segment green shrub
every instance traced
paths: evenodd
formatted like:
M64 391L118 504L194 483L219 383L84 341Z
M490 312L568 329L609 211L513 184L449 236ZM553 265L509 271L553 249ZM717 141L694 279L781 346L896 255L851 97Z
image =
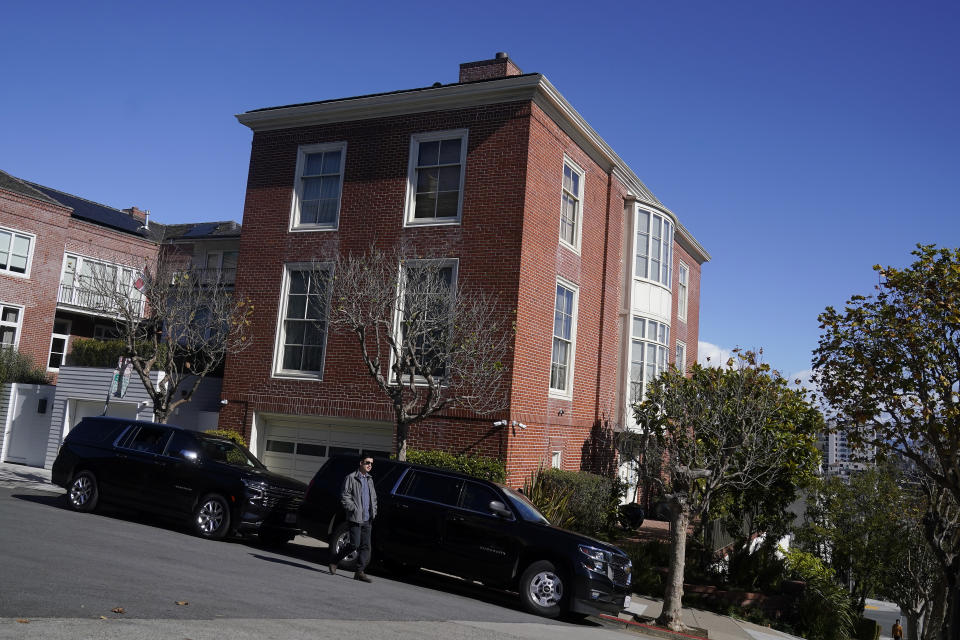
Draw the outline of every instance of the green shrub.
M236 431L224 429L211 429L204 432L210 435L227 439L244 447L247 447L247 443L242 435Z
M833 570L823 564L821 560L812 554L794 549L785 552L785 563L787 574L806 582L806 586L802 595L796 605L794 616L797 630L802 636L811 640L847 640L854 626L855 620L853 609L849 594L846 589L835 581Z
M67 356L66 361L69 366L96 367L104 367L113 368L117 366L119 358L127 353L126 343L122 340L103 340L84 338L74 338L71 342L71 351ZM138 348L140 354L145 355L149 353L150 346L143 342ZM160 344L161 351L165 349L165 345Z
M864 618L860 618L855 624L853 636L857 640L878 640L881 629L879 624L873 620Z
M435 450L427 451L407 449L407 462L453 471L499 483L505 482L506 476L506 468L504 462L494 458L463 454L455 454Z
M567 492L570 496L566 506L565 512L570 518L569 528L588 535L593 535L611 530L616 524L623 487L622 483L617 479L608 478L582 471L575 472L556 469L549 469L541 472L538 479L544 484L543 491L549 495L561 495Z
M654 540L645 542L618 541L617 546L627 553L632 562L632 589L636 593L661 597L664 592L664 575L662 570L668 566L670 554L670 544L663 541ZM689 604L685 599L685 606Z
M49 384L49 378L45 371L39 367L36 367L32 359L29 355L21 353L10 347L0 347L0 384L12 383L35 384Z
M542 469L535 470L524 484L524 494L548 520L553 525L564 528L569 528L573 521L573 516L570 512L569 505L573 489L548 482Z

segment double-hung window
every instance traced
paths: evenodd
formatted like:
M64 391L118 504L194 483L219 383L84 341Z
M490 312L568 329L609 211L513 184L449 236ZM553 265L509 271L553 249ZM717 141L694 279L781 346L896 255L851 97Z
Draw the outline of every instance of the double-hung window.
M685 373L686 371L686 344L681 341L676 341L675 367Z
M325 350L328 329L328 316L330 293L330 266L313 264L291 264L285 268L274 371L276 375L301 377L322 378Z
M16 348L18 344L21 331L23 308L17 305L4 304L0 303L0 348Z
M689 269L687 265L681 261L678 266L678 298L677 311L678 319L684 322L687 320L688 294Z
M426 380L427 376L441 380L447 373L452 306L454 302L457 276L457 260L417 260L405 262L402 266L401 293L401 306L398 316L399 350L393 355L396 367L394 381L408 380L412 375L415 380Z
M31 261L32 251L35 244L35 236L28 234L0 227L0 272L21 275L28 275Z
M672 220L665 215L637 208L635 268L635 277L651 280L658 282L666 287L671 287L673 228Z
M346 142L323 143L299 146L291 219L291 230L329 230L338 228L339 213L343 181L346 150Z
M584 178L584 171L568 159L564 161L563 170L560 228L560 240L575 250L579 250L581 233L582 217L582 193Z
M578 289L573 285L565 281L558 281L556 291L552 355L551 362L550 390L552 394L568 397L572 395L572 378L575 342Z
M411 139L408 173L408 189L406 207L406 225L452 224L459 223L461 217L467 145L467 129L414 134Z
M654 320L640 317L632 317L631 331L630 403L642 402L646 388L668 365L670 328L668 324Z
M210 283L217 282L228 285L232 285L235 283L238 259L238 251L213 251L207 253L203 277L204 283Z

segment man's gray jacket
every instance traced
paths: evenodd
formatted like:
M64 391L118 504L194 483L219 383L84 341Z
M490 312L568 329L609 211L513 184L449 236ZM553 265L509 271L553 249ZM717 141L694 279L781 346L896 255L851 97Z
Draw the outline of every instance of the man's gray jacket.
M341 502L349 521L359 523L363 522L361 490L363 486L360 478L361 474L359 470L346 476L341 493ZM372 476L368 475L367 484L370 491L370 520L375 519L377 512L377 497Z

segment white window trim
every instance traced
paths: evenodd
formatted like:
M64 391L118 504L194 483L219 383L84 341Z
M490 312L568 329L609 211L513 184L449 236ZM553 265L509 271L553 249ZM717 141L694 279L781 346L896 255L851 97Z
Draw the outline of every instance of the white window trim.
M140 272L137 267L125 264L87 256L73 251L65 251L63 258L57 292L58 305L61 301L61 289L64 285L64 276L66 272L66 267L71 256L76 258L73 289L82 289L80 280L84 262L90 262L116 268L119 275L124 271L129 271L133 277ZM141 316L146 309L146 299L142 292L133 286L134 277L129 284L129 291L131 298L140 302L140 310ZM84 309L89 309L79 302L71 300L62 303ZM117 280L117 287L125 286L123 282L119 276Z
M661 211L652 208L637 206L634 211L633 230L633 251L631 269L634 279L654 284L672 292L673 263L673 245L677 230L677 222L669 215ZM668 267L668 275L666 284L662 281L659 273L655 279L650 277L650 270L652 239L652 233L649 233L646 259L648 275L643 277L636 272L637 247L637 240L640 212L644 212L652 217L655 216L669 222L671 226L669 242L665 243L667 248L667 257L661 256L661 264L666 263Z
M648 365L649 345L654 345L657 349L657 361L654 365L658 377L669 365L671 357L675 356L675 351L670 351L670 324L662 319L634 313L630 317L629 344L629 363L627 367L627 387L629 391L628 395L631 403L635 400L632 386L635 382L632 376L633 358L633 348L637 342L642 346L642 356L641 383L639 400L641 401L645 398L647 386L653 380L647 379L646 370ZM651 321L665 327L664 341L660 341L657 337L649 338L649 325ZM646 323L644 337L636 336L633 331L634 320L642 320ZM661 356L660 348L662 351L664 368L660 368Z
M559 276L554 284L567 288L573 292L573 297L569 359L567 370L566 390L561 390L549 387L549 396L554 398L570 400L573 396L574 367L575 363L577 328L578 322L579 286ZM552 377L553 345L555 326L556 300L556 285L554 289L553 303L550 308L551 312L550 355L548 370L548 386Z
M686 374L686 354L687 356L686 343L677 339L675 350L675 362L674 364L677 369ZM677 359L676 356L678 351L681 352L683 357L682 360Z
M342 206L345 160L347 152L347 141L341 141L336 142L301 145L298 148L289 226L289 232L337 231L339 225L339 217ZM305 223L300 223L300 211L302 196L302 173L305 166L306 154L337 150L341 150L341 158L340 165L337 209L333 224Z
M393 326L393 335L398 344L401 339L401 324L404 312L404 306L405 294L404 287L406 280L406 269L410 266L434 263L439 264L441 269L448 266L452 267L450 296L451 302L455 300L458 285L459 267L459 258L437 258L431 259L406 260L398 265L400 273L398 280L397 303L394 311ZM400 383L393 378L393 366L395 362L395 356L391 350L390 363L390 369L385 373L390 385L396 385ZM414 386L426 386L426 379L419 377L414 380ZM441 387L445 381L440 379Z
M62 333L52 332L51 336L50 347L48 351L47 366L47 371L59 371L59 367L53 367L49 366L50 356L53 352L53 343L55 339L60 338L64 339L64 351L62 356L61 365L62 367L69 349L69 343L72 327L72 321L70 320L58 318L54 320L54 328L57 322L64 322L67 326L66 333Z
M404 227L461 225L463 204L468 140L468 129L453 129L412 134L409 149L407 187L405 202ZM456 218L447 218L439 219L435 218L419 220L414 219L414 214L417 176L416 171L420 143L453 138L461 137L460 162L461 169L457 213Z
M330 327L329 315L332 291L332 287L328 285L326 290L327 328L324 337L323 354L320 371L287 370L282 368L283 357L284 317L288 300L291 272L305 270L314 271L326 269L332 281L333 271L333 262L301 262L301 263L285 263L280 290L280 297L276 315L277 321L275 331L273 360L271 378L296 379L314 381L322 381L329 341Z
M578 207L575 224L575 234L574 243L572 244L563 239L562 232L562 222L560 226L559 240L561 245L567 247L579 255L581 248L581 243L584 214L585 172L576 162L564 155L563 165L568 166L580 177L580 192L578 198ZM561 170L561 210L559 220L562 221L563 191L563 171Z
M553 450L551 453L551 468L562 469L562 450Z
M26 279L30 277L32 266L32 262L36 249L36 236L35 234L22 231L7 227L0 227L0 231L9 232L12 236L9 251L12 255L14 236L18 235L28 238L30 242L25 269L25 273L19 273L9 270L9 264L10 261L8 256L8 267L0 270L0 274L13 277Z
M12 345L13 349L18 349L23 327L25 309L23 305L0 302L0 326L12 326L16 327L16 332L15 339ZM19 310L17 323L9 323L2 320L2 308L7 307L15 308Z
M689 299L689 267L683 261L679 261L677 273L678 279L678 319L686 324ZM686 274L686 282L682 281L681 274Z

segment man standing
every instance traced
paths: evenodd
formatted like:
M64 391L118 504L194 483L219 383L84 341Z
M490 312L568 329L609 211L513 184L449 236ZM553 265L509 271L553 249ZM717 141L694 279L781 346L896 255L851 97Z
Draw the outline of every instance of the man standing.
M902 627L900 623L900 619L897 619L895 623L892 628L892 636L894 640L903 640L903 631Z
M355 550L357 551L357 563L354 579L369 583L371 579L363 572L370 558L370 545L372 524L377 512L377 498L372 476L370 474L373 463L372 457L364 456L360 462L358 470L347 475L344 480L341 496L341 502L346 514L350 529L350 544L345 546L335 553L331 552L329 570L331 574L335 574L339 560Z

